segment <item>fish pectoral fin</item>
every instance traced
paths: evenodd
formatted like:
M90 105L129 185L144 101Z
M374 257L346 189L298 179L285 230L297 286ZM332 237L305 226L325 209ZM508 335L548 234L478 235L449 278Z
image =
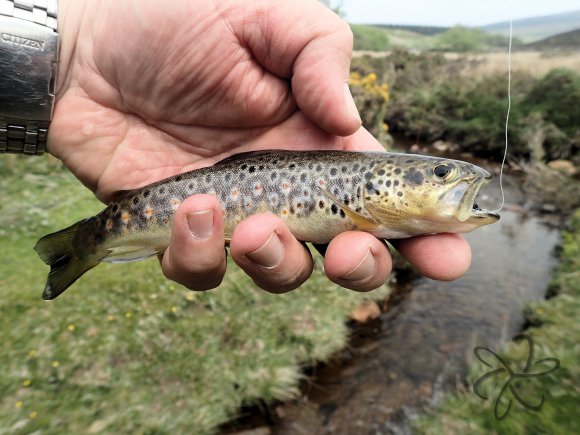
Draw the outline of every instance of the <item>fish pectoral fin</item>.
M370 232L378 227L378 223L369 218L365 217L342 202L334 195L330 192L317 186L318 190L325 194L325 196L333 202L342 209L345 214L353 223L357 229L364 231Z
M121 246L109 249L108 254L103 258L100 261L111 263L123 263L137 261L159 254L164 251L152 246L128 245L126 246Z

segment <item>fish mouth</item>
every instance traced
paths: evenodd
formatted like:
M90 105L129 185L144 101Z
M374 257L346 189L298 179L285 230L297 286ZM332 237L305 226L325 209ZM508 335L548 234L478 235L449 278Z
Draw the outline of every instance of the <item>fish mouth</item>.
M475 180L471 186L466 190L459 205L457 218L461 221L475 223L482 225L493 223L501 218L497 212L485 209L480 207L477 202L477 197L483 185L488 184L491 179L487 177Z

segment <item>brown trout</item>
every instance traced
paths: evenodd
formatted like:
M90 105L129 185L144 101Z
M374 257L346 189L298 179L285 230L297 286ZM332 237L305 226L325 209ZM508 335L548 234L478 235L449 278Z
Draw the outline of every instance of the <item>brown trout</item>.
M136 261L164 252L169 243L173 216L182 201L192 195L201 193L215 195L222 203L227 244L237 223L251 215L259 213L272 213L282 218L296 237L305 242L326 243L340 233L349 230L363 230L383 239L390 239L445 232L468 232L480 226L497 222L499 215L479 207L475 202L478 191L492 177L486 170L466 162L419 155L372 152L319 151L276 151L247 152L230 157L212 166L177 175L144 187L124 192L98 215L83 220L65 229L41 238L34 247L41 259L51 268L43 295L44 299L54 299L86 272L101 262L123 262Z

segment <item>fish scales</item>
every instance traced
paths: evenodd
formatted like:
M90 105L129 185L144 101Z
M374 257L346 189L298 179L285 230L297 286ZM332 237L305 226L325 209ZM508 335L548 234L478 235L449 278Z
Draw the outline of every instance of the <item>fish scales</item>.
M296 237L301 240L316 242L326 242L339 233L355 227L342 210L329 197L328 192L355 210L364 214L363 181L371 176L372 170L381 158L365 153L357 163L345 159L344 152L330 153L302 153L297 156L280 153L258 155L238 160L227 161L217 165L170 178L164 181L124 194L94 219L99 232L108 233L115 238L127 237L133 232L158 232L161 226L169 238L170 223L174 213L183 200L195 194L208 194L217 196L222 205L226 238L230 238L237 223L253 214L267 212L272 213L284 219Z
M225 235L228 241L239 222L256 213L271 213L283 219L291 231L299 240L318 243L328 242L339 233L350 230L361 230L369 232L380 238L397 238L441 232L464 232L495 221L499 217L473 204L480 186L491 177L488 172L469 163L427 156L378 152L312 151L264 151L240 154L226 159L212 166L177 175L141 188L124 192L99 214L39 240L35 249L51 269L44 297L50 299L59 294L83 273L101 261L116 262L134 261L163 252L169 244L173 216L181 203L194 194L214 194L220 201L223 210Z

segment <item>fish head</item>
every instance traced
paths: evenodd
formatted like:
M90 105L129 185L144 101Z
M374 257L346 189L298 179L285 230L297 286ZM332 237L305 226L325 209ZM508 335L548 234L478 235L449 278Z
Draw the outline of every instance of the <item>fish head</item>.
M480 208L476 202L476 197L482 186L490 181L491 175L488 171L470 163L456 160L415 155L401 155L389 155L384 161L375 166L364 187L365 208L386 233L400 237L443 232L468 232L478 227L496 222L499 218L499 214Z

